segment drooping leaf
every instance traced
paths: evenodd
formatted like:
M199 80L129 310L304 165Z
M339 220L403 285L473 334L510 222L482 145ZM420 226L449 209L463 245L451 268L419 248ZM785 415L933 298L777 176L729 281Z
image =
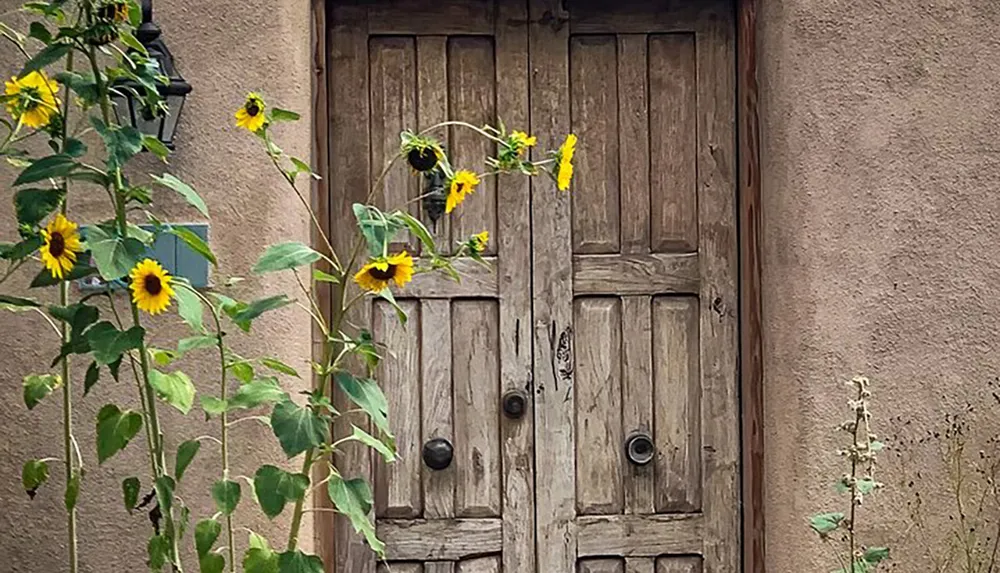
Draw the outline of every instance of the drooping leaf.
M396 459L395 444L393 443L387 444L358 427L352 425L353 431L350 439L357 441L373 449L380 454L387 463L392 463Z
M68 512L72 511L76 506L78 499L81 485L82 475L80 469L74 469L68 482L66 485L64 496L64 503L65 507Z
M161 176L151 176L157 183L176 192L184 198L190 205L194 207L204 216L208 219L209 215L207 207L204 201L196 191L192 187L168 173Z
M63 191L59 189L50 189L26 188L18 191L14 194L15 215L19 223L31 227L37 225L57 209L63 200Z
M91 123L95 129L101 136L105 144L107 155L107 165L109 173L125 166L128 161L142 150L143 146L142 134L138 129L130 125L108 125L98 118L91 116Z
M340 279L333 275L325 272L319 269L313 269L313 280L317 282L323 282L335 284L340 284Z
M250 547L246 552L243 561L243 567L244 573L280 573L278 559L278 554L268 548Z
M276 122L289 121L295 121L299 120L301 116L296 112L279 108L272 108L271 113L271 119Z
M210 262L216 267L218 263L216 257L206 242L198 235L186 227L171 226L167 232L174 235L186 244L190 249Z
M170 153L170 149L156 137L144 134L142 137L142 144L145 149L153 154L165 162Z
M272 465L264 465L257 470L254 477L254 490L259 503L265 514L272 519L280 514L287 503L295 502L304 497L311 481L305 474L292 474Z
M86 228L87 243L90 249L94 261L102 277L107 281L111 281L126 277L135 265L141 261L146 251L145 245L138 239L131 237L121 237L114 233L110 233L100 226L90 226Z
M25 185L49 179L58 179L66 176L82 166L72 157L65 154L56 154L36 160L23 170L15 180L14 186Z
M148 347L147 351L149 355L156 364L160 366L168 366L174 362L179 356L177 352L170 350Z
M348 517L355 531L364 535L370 547L380 556L384 556L385 544L377 538L374 524L369 515L373 502L371 490L367 482L362 478L347 480L333 473L327 483L327 488L330 499L337 511Z
M871 565L877 565L883 561L889 559L890 549L885 547L871 547L866 549L863 555L863 560Z
M388 421L388 403L384 394L375 381L368 378L359 378L345 371L340 371L335 374L335 380L338 385L356 405L366 412L380 431L388 436L392 436Z
M206 414L206 416L218 415L228 411L228 403L214 396L201 396L201 405L203 410Z
M328 439L329 423L319 416L310 408L300 406L290 400L276 404L271 416L271 424L273 431L286 455L291 458L322 444Z
M250 362L243 360L239 360L229 364L228 367L236 378L242 383L246 384L252 381L256 375L253 367Z
M178 353L185 354L195 350L207 348L215 348L218 343L218 337L204 335L202 336L197 336L181 339L178 343Z
M185 471L192 461L200 449L201 445L199 441L195 440L188 440L178 446L175 463L175 470L174 472L177 482L180 482Z
M366 241L370 256L379 257L386 253L388 244L392 242L397 233L404 228L404 224L400 219L387 216L378 209L372 206L360 204L353 204L353 210L360 229Z
M46 461L38 460L30 460L25 462L22 468L22 485L29 498L34 499L38 489L48 480L49 474L49 466Z
M278 557L278 569L280 573L324 573L323 561L318 557L314 555L309 555L297 550L281 553Z
M294 302L285 295L277 295L252 301L244 308L232 314L231 318L235 324L245 331L249 331L252 321L259 317L266 312L280 308Z
M275 358L266 357L259 360L262 365L277 372L291 376L300 377L298 373L294 368L283 362Z
M137 350L141 348L145 332L142 327L136 326L124 331L119 331L111 322L103 321L94 325L87 330L87 339L96 362L101 365L109 365L120 359L123 354L131 350Z
M280 386L276 378L256 378L240 387L229 401L230 408L254 408L264 404L277 403L286 400L289 396Z
M169 557L171 544L169 538L164 535L153 535L147 544L148 564L151 570L155 572L160 572L166 564Z
M403 308L397 302L392 292L388 287L378 293L378 296L390 303L396 313L399 323L404 326L407 324L408 316Z
M138 502L141 485L140 480L136 477L128 477L123 480L122 485L123 499L126 510L130 513L134 510Z
M204 320L204 305L202 301L195 292L186 286L179 284L175 291L175 297L178 303L178 313L182 319L194 332L201 333L205 333Z
M200 573L222 573L225 567L225 558L221 555L217 553L210 553L199 559L199 567Z
M320 253L299 242L287 242L269 246L261 256L253 268L254 272L260 274L285 270L289 270L314 263L321 258Z
M169 476L165 475L157 478L154 483L154 487L158 504L160 509L164 513L169 513L173 509L174 493L176 486L175 480Z
M65 57L72 49L72 45L64 43L57 43L48 45L33 56L23 67L18 77L23 78L32 72L41 70Z
M810 527L821 535L826 535L838 528L845 518L844 514L840 512L833 512L814 515L810 517Z
M225 515L230 515L235 509L240 501L241 493L241 488L239 482L225 480L216 481L211 490L212 497L216 504L217 509Z
M52 35L43 22L35 21L30 24L29 29L29 36L38 40L45 44L51 43L52 39Z
M61 386L63 380L57 375L46 374L42 375L32 375L26 376L23 380L23 396L24 402L28 409L31 410L53 391Z
M142 425L142 417L139 413L127 410L122 410L114 404L107 404L99 411L97 419L97 449L99 463L102 463L126 447L131 440L139 431Z
M0 304L10 305L17 307L36 308L41 306L41 304L35 301L30 299L6 295L0 295Z
M71 282L98 274L98 270L94 267L89 265L85 261L90 259L88 255L79 256L73 267L69 272L64 274L64 279L60 280L55 278L48 269L42 269L35 277L29 285L30 288L39 288L59 285L63 280Z
M160 398L184 414L188 413L193 405L196 391L195 386L187 375L180 371L165 373L151 369L149 373L149 382L156 391Z
M423 246L423 251L428 254L433 255L437 253L437 248L433 238L429 231L423 223L408 213L400 211L395 214L409 229L412 234L418 238Z
M195 541L198 558L202 558L210 552L222 531L222 526L216 519L203 519L196 524L195 529Z
M5 260L16 261L21 260L35 253L43 244L43 240L40 235L35 234L15 244L5 244L0 247L0 258Z

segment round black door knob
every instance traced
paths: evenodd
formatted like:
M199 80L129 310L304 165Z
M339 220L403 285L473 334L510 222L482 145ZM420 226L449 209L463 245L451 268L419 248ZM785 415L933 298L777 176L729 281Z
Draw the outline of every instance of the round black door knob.
M655 456L655 445L650 435L643 432L637 432L630 435L627 439L625 445L626 456L631 463L638 466L642 466L651 462Z
M449 440L442 438L436 438L428 441L424 444L422 452L422 457L425 464L431 469L437 471L443 470L449 467L454 457L454 448Z
M513 419L519 419L524 416L527 408L527 399L524 393L520 391L514 390L505 394L503 398L503 410L506 417Z

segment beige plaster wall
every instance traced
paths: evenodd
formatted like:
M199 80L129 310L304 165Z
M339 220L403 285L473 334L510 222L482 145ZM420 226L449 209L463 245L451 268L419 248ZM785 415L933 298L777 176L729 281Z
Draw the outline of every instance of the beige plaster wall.
M943 415L972 402L978 411L970 415L982 437L994 431L997 408L990 395L997 373L997 320L1000 315L1000 227L1000 145L1000 4L992 0L763 0L760 21L764 219L764 298L768 572L835 570L811 536L804 518L833 502L831 483L844 470L833 453L838 441L831 427L845 417L843 379L860 372L876 380L875 425L903 453L884 455L883 476L889 487L868 511L874 541L895 544L897 572L932 571L917 557L922 546L940 544L948 520L925 545L908 530L909 487L901 486L903 460L922 472L925 486L940 484L941 466L931 447L910 443L905 437L943 429ZM943 517L949 501L936 493L926 502L929 512Z
M271 101L304 113L301 124L280 128L278 137L287 151L309 158L311 125L309 6L308 0L173 0L155 2L156 16L183 75L194 87L179 128L177 153L171 158L171 171L200 190L212 214L211 242L222 263L217 276L248 276L237 292L240 297L253 298L282 291L277 280L253 278L249 270L261 250L254 244L308 237L308 230L295 197L284 188L253 137L234 128L232 116L247 90L261 89ZM60 467L53 468L54 479L31 502L20 489L20 467L25 459L61 455L60 401L56 396L29 413L21 402L21 377L50 362L56 348L40 319L0 314L0 563L0 572L61 571L66 552ZM124 571L144 561L148 524L145 515L125 513L120 501L120 480L146 467L144 445L139 437L121 454L98 468L96 461L93 430L96 411L107 402L134 404L133 385L104 379L87 398L77 397L78 434L88 469L80 508L82 572ZM309 324L305 315L290 306L259 321L253 337L234 335L238 351L248 356L275 355L308 372ZM252 475L260 459L280 460L284 457L268 430L250 423L236 426L233 453L235 475ZM207 491L219 475L217 450L207 443L184 481L181 493L197 520L215 513ZM239 522L282 540L287 526L287 514L272 524L254 507L251 489L244 483ZM171 452L181 440L219 431L216 423L206 424L195 410L188 418L169 414ZM166 191L156 195L157 210L167 221L198 222L198 214ZM77 199L79 218L90 222L107 215L103 194ZM218 374L210 362L201 366L183 365L201 389L214 391ZM159 321L158 339L165 340L186 334L175 315ZM0 71L9 76L19 65L14 51L6 45L0 49ZM12 12L21 0L0 0L0 13L8 24L20 22ZM14 236L9 207L4 209L0 232L5 239ZM163 169L146 157L136 167L136 176ZM10 170L5 168L0 176L5 202L10 202ZM25 285L31 280L26 272L2 287L10 293L9 283ZM307 549L311 544L310 531L303 535ZM237 543L244 548L246 536L241 532ZM185 544L194 547L190 534Z

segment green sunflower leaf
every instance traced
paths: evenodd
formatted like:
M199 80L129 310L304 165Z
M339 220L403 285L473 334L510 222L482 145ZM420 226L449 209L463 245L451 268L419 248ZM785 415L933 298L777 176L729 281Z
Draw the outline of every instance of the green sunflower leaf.
M82 476L81 471L77 469L78 470L73 470L70 478L66 486L64 494L64 504L67 511L71 511L75 508L79 495Z
M432 255L436 255L437 251L437 247L431 234L423 223L408 213L399 211L395 213L393 217L397 217L409 228L410 232L420 240L424 248L425 253Z
M285 270L289 270L314 263L321 258L320 253L299 242L287 242L269 246L261 256L253 268L254 272L260 274Z
M48 45L30 59L24 66L18 76L19 79L23 78L32 72L41 70L65 57L72 49L72 45L64 43L57 43Z
M271 120L277 122L286 121L291 122L298 121L301 117L299 113L292 111L279 108L271 108Z
M123 480L122 485L123 500L126 510L130 513L132 513L138 502L141 485L140 480L136 477L128 477Z
M336 284L340 284L340 279L333 275L325 272L319 269L313 269L313 280L317 282L323 282Z
M290 400L276 404L271 416L271 424L273 431L286 455L290 458L294 457L312 448L318 447L327 441L329 434L329 425L327 421L318 415L310 408L300 406Z
M156 391L160 398L184 414L188 414L193 405L196 389L189 377L181 371L166 373L150 369L149 374L149 383Z
M55 79L62 84L66 86L78 96L86 104L91 105L97 102L99 98L99 94L96 83L92 75L82 75L66 71L55 74Z
M844 514L840 512L834 512L832 513L827 513L814 515L810 517L810 526L821 536L826 535L838 528L845 518Z
M93 387L99 381L100 373L100 368L96 361L92 361L86 370L84 382L84 396L86 396Z
M239 387L239 388L229 401L229 409L238 408L254 408L264 404L277 403L287 400L289 396L280 386L276 378L257 378Z
M259 360L262 365L272 370L291 376L300 377L297 371L292 367L276 358L264 357Z
M33 254L43 245L44 241L40 235L34 235L14 244L10 244L4 245L0 252L0 258L7 260L15 261L23 259Z
M160 159L165 162L170 153L170 149L156 137L144 134L142 138L142 144L145 149L153 154Z
M195 541L197 554L200 559L208 555L221 533L222 527L220 523L214 519L203 519L196 524L195 529Z
M339 388L358 406L367 413L379 430L388 437L392 437L388 422L388 402L383 392L376 382L369 378L359 378L345 371L338 371L334 377Z
M180 482L184 473L200 449L201 445L199 441L195 440L188 440L178 446L175 462L174 471L176 480Z
M23 396L24 402L29 410L33 409L47 396L53 391L61 386L62 380L60 376L48 374L42 375L32 375L26 376L23 380Z
M52 35L44 23L37 21L30 23L28 36L32 38L36 39L45 44L51 43L52 39Z
M94 225L86 228L87 243L95 263L102 277L108 281L117 280L127 276L130 272L142 259L146 251L146 246L138 239L131 237L120 237L115 233L109 232L102 227Z
M259 503L265 514L271 519L277 517L283 510L287 502L295 502L303 498L310 484L309 478L303 474L292 474L272 465L264 465L257 470L254 477L254 490Z
M236 509L241 497L241 488L239 483L227 480L220 480L215 483L211 490L212 497L216 504L217 509L225 515L230 515Z
M355 203L352 208L359 227L369 248L369 254L373 257L379 257L385 254L389 245L400 230L404 228L404 223L398 218L387 216L376 207Z
M6 295L0 295L0 304L8 305L18 307L26 307L37 308L41 306L41 304L35 301L30 299Z
M280 573L278 559L278 554L269 548L265 547L250 547L246 552L243 559L243 567L244 573Z
M154 535L149 541L147 545L148 561L148 565L151 570L157 573L161 571L168 561L171 545L169 538L164 535Z
M22 468L22 485L29 498L33 499L36 495L37 491L49 478L49 466L46 461L38 460L30 460L25 462Z
M167 232L177 237L195 252L213 264L213 266L217 266L217 259L205 240L189 229L185 227L179 227L171 226Z
M69 272L65 274L62 280L54 278L48 269L42 269L35 277L29 285L30 288L39 288L59 285L63 280L71 282L98 274L98 270L85 262L89 257L85 254L79 255L73 267Z
M207 348L215 348L218 344L218 340L216 336L201 335L203 336L197 336L185 338L178 341L177 349L179 353L184 354L195 350Z
M112 172L122 167L143 149L141 132L136 128L130 125L108 125L98 118L91 116L91 124L103 139L107 153L107 171Z
M203 410L206 414L206 416L218 415L229 410L227 402L212 396L201 396L201 405Z
M206 204L199 194L189 185L178 179L169 173L162 176L150 176L159 184L174 191L183 197L190 205L194 207L204 216L208 219L209 213Z
M142 424L142 417L139 413L127 410L122 410L113 404L107 404L99 411L97 419L97 450L99 463L102 463L126 447L131 440L140 431Z
M370 547L380 556L384 556L385 546L383 542L377 538L374 524L369 515L373 502L371 489L366 481L361 478L345 480L340 475L332 474L327 484L328 494L338 512L348 517L355 531L364 535Z
M356 426L352 425L353 433L348 439L359 442L373 449L382 456L387 463L392 463L396 458L395 445L394 440L388 438L389 444L388 444L376 438L367 432Z
M16 192L14 196L15 213L17 220L20 224L32 227L36 226L58 208L62 201L64 194L61 189L53 189L25 188Z
M199 569L200 573L223 573L225 566L225 558L221 555L217 553L210 553L199 559Z
M389 288L385 288L376 295L387 301L392 306L396 313L397 318L401 325L405 326L408 320L408 316L404 309L397 302L392 292Z
M244 331L249 331L252 321L268 311L277 309L292 303L294 301L283 294L260 299L254 300L245 307L236 311L230 315L231 319Z
M205 333L204 318L204 306L202 301L198 295L186 285L178 284L174 294L178 304L178 313L183 321L195 332L200 333Z
M297 550L281 553L278 557L278 570L282 573L324 573L323 561L315 555L309 555Z
M168 513L172 510L174 498L174 491L176 487L176 482L172 477L164 475L155 479L154 488L156 494L157 502L164 513Z
M246 384L252 381L255 375L255 371L252 365L247 361L241 359L231 363L227 366L232 372L235 377L243 383Z
M883 561L889 559L889 555L890 551L889 548L883 547L871 547L866 549L863 555L863 560L868 564L873 565L877 565Z
M109 365L120 359L123 354L131 350L137 350L141 348L145 332L142 327L136 326L124 331L119 331L111 322L103 321L94 325L87 330L87 340L93 353L94 359L99 365Z

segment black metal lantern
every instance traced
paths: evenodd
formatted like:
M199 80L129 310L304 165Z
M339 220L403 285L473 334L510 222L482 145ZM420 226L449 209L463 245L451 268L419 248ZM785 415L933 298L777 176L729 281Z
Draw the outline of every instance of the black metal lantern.
M166 110L150 110L136 94L141 92L140 86L128 80L118 83L112 93L115 104L118 121L122 125L131 125L143 133L157 138L170 149L174 149L174 138L179 119L186 97L192 90L192 86L184 80L176 70L172 55L161 37L161 30L152 20L152 0L141 0L142 21L136 32L136 37L146 49L150 58L158 62L161 74L169 78L169 84L158 84L158 90L166 105Z

